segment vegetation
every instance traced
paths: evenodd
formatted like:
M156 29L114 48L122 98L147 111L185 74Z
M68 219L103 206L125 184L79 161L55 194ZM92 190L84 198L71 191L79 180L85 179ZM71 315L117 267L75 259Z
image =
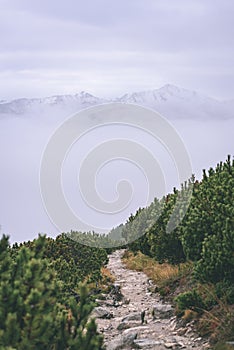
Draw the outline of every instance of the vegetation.
M128 268L139 271L143 271L154 283L157 286L155 291L159 291L161 295L166 295L172 292L183 276L184 277L191 273L192 265L189 263L184 263L179 266L177 265L172 265L168 263L163 263L161 264L154 259L150 257L139 252L135 254L129 251L127 251L124 256L123 261Z
M90 232L86 234L75 232L60 235L55 239L42 236L32 241L10 247L7 239L4 235L0 242L0 349L67 349L94 350L103 349L102 337L98 334L94 320L90 320L90 314L93 307L92 301L108 281L114 279L105 267L107 260L107 253L127 241L130 252L125 257L125 263L131 268L144 271L157 284L157 290L164 296L174 298L177 314L186 321L192 318L196 321L199 332L203 335L210 336L219 349L224 348L222 340L234 341L234 164L230 155L224 163L219 163L214 170L204 171L202 180L198 182L193 177L179 189L159 200L157 199L147 208L139 208L135 215L131 215L126 224L113 229L109 235L103 236ZM187 198L192 189L192 196L187 209Z
M177 314L186 318L195 317L199 319L198 324L201 334L210 335L214 342L225 340L234 340L234 248L234 162L229 155L227 160L218 164L215 169L211 168L207 173L204 169L202 181L198 182L192 177L188 184L168 195L160 201L156 200L148 207L140 210L129 218L123 229L123 234L126 238L134 232L138 239L128 245L133 254L129 254L126 258L128 266L145 271L157 284L160 292L164 295L176 290L175 302L177 306ZM184 198L186 186L192 186L192 195L186 215L182 217L179 213L183 212L184 204L182 199L175 215L177 225L174 230L167 230L178 197Z
M98 334L94 320L89 320L93 305L88 294L88 288L81 281L93 282L101 280L100 268L107 262L107 256L105 251L84 246L72 241L64 235L60 235L55 240L41 236L33 241L10 247L7 239L4 235L0 242L0 271L1 275L0 288L0 348L9 349L64 349L97 350L102 349L102 337Z

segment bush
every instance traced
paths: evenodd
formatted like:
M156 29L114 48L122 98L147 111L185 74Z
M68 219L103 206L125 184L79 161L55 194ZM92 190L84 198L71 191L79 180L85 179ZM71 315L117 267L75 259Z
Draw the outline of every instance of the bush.
M234 280L234 204L234 161L231 162L230 155L226 162L218 164L215 169L210 169L208 174L204 171L202 182L195 187L193 196L190 207L181 226L181 234L183 246L187 258L197 262L195 270L197 278L202 281L215 283L225 280L233 284Z
M81 286L79 290L80 299L78 304L74 298L66 299L66 307L63 303L63 283L58 277L55 270L51 266L49 260L44 257L46 246L46 238L41 236L34 241L33 248L23 246L19 249L14 249L13 254L8 243L8 238L4 236L0 241L0 272L1 276L0 285L0 348L8 348L20 350L43 349L63 349L98 350L102 349L102 338L98 335L94 321L88 321L88 319L93 307L87 297L87 290L85 286Z
M189 309L199 313L202 313L205 306L201 297L195 289L192 290L181 294L175 298L175 301L177 305L178 310L181 312L186 311L184 310Z

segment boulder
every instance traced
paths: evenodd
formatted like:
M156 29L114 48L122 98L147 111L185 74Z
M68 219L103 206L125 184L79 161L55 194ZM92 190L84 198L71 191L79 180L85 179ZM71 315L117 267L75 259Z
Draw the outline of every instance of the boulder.
M122 319L123 322L130 321L142 321L142 313L140 312L134 312L136 313L132 313L128 315L123 318Z
M106 349L109 350L118 350L126 348L126 346L131 346L134 342L134 341L137 337L137 333L131 332L133 333L126 334L122 336L118 336L108 343Z
M109 294L114 300L118 302L122 300L123 298L123 294L121 292L121 285L116 283L114 284L113 284L111 288L111 292Z
M170 343L168 342L163 345L168 349L172 349L176 347L177 347L178 344L176 343Z
M129 328L123 331L123 335L131 333L135 333L136 332L138 334L140 334L145 331L149 330L149 327L147 326L139 326L137 327Z
M127 328L131 328L138 327L140 325L139 321L123 321L125 322L121 322L118 326L117 328L119 331L129 329Z
M162 304L160 303L156 305L153 308L152 314L154 319L159 318L163 319L167 319L171 317L173 314L173 309L171 305L167 304Z
M136 348L141 349L154 349L158 348L159 350L161 349L165 349L164 345L163 347L163 342L148 338L144 338L142 339L138 339L134 340L134 344Z
M99 307L95 307L92 313L93 318L94 317L99 318L109 319L113 317L112 313L110 313L110 311L105 308L104 308L100 306Z
M122 349L124 345L123 346L123 341L121 337L117 337L119 338L115 338L108 343L106 347L106 350L118 350Z

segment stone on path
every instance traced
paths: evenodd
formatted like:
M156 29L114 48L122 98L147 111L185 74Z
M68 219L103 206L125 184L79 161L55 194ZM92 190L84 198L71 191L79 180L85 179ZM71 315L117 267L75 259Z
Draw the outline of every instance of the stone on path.
M139 321L123 321L125 322L121 322L117 327L117 328L119 331L124 330L130 328L137 327L142 323L140 322L139 324Z
M132 313L126 316L122 319L123 322L130 321L141 321L142 323L142 312L135 312L137 313Z
M127 334L132 332L134 333L136 332L137 334L142 333L147 330L149 330L149 327L147 326L139 326L137 327L129 328L123 331L123 334Z
M157 303L153 308L152 314L154 319L158 318L163 319L171 318L173 315L173 309L171 305L167 304Z
M119 350L127 347L128 346L132 346L134 342L134 341L137 337L137 333L135 332L136 333L132 332L134 333L124 334L123 336L119 336L117 337L113 340L107 345L107 350Z
M134 345L139 349L165 349L165 348L162 343L163 342L148 338L144 338L142 339L138 339L134 340Z
M109 319L113 317L113 315L108 309L101 307L95 307L92 313L92 316L98 318L104 318Z

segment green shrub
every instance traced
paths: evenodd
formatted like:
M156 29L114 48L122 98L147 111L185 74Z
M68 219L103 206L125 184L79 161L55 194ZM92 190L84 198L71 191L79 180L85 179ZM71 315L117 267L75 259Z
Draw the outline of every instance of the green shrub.
M24 245L19 249L14 249L13 254L8 243L8 238L4 236L0 241L0 273L1 277L0 284L0 348L4 349L8 348L20 350L46 349L50 350L70 350L74 349L85 350L102 350L102 338L98 335L94 321L89 322L88 319L92 310L93 306L87 297L87 290L85 286L79 287L79 303L73 298L66 299L66 305L64 304L63 283L58 277L54 268L52 268L50 261L44 257L46 246L46 238L41 236L35 240L30 248Z
M177 305L178 310L181 312L186 311L184 310L189 309L199 313L202 313L204 308L205 308L205 305L201 297L195 289L192 290L181 294L175 298L175 301Z
M234 204L234 163L229 156L226 162L218 164L215 169L210 168L208 175L204 170L203 178L200 184L195 186L193 195L189 209L180 228L183 246L187 258L197 262L195 269L197 279L206 282L216 283L225 280L233 284L234 280Z

